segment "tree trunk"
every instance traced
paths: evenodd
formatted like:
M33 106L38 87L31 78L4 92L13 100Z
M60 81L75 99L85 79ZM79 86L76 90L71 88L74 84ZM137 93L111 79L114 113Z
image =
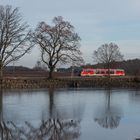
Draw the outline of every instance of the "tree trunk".
M107 63L107 72L108 70L107 77L107 87L109 88L111 86L111 82L110 71L110 63Z
M52 79L53 77L53 70L55 69L51 68L50 67L49 75L48 79Z
M0 64L0 89L2 89L3 81L3 68Z
M107 64L108 72L108 77L110 80L110 63Z

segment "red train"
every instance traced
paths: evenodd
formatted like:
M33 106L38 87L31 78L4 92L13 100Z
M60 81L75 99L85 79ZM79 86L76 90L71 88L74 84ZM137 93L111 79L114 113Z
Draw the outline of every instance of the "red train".
M108 69L110 70L106 69L96 69L90 68L86 68L82 70L80 75L83 76L106 76L110 74L110 76L124 76L125 75L125 71L122 69Z

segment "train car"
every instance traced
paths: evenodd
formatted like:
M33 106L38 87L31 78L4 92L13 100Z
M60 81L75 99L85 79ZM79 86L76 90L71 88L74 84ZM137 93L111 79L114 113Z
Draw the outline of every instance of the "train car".
M90 68L86 68L81 71L81 76L108 76L106 75L115 76L124 76L125 75L125 71L122 69L96 69Z
M82 70L80 75L83 76L94 76L95 74L95 69L91 68L86 68Z

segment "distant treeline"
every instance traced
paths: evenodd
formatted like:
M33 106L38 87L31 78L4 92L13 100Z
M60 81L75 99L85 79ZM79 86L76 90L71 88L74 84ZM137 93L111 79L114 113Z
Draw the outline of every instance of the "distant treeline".
M34 75L41 76L47 76L48 73L46 68L45 70L44 68L35 66L36 67L30 68L22 66L8 66L6 67L5 67L4 71L4 75L16 75L18 74L19 76L23 76L27 74L28 76L28 74L34 76ZM115 62L111 64L111 68L117 68L124 69L126 73L126 75L129 75L140 76L140 59L133 59L131 60L126 60L119 62ZM79 67L77 66L71 66L68 68L58 68L57 70L57 74L55 74L55 75L70 76L73 71L73 74L78 75L79 75L82 69L85 68L105 68L106 66L102 64L97 64L93 65L91 64L87 64Z
M129 60L121 62L120 64L120 68L123 68L126 72L126 74L131 75L137 75L135 76L139 75L140 77L140 59L132 59L134 60Z

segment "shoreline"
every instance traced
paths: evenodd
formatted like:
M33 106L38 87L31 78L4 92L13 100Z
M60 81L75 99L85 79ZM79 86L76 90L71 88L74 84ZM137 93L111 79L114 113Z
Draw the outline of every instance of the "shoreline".
M139 88L140 86L140 77L130 76L122 76L118 77L109 77L111 78L105 77L57 77L53 79L48 79L45 77L4 77L3 80L3 86L2 84L3 89L32 89L51 88L85 88L90 87L88 88L96 87L98 88L103 87L122 88Z

